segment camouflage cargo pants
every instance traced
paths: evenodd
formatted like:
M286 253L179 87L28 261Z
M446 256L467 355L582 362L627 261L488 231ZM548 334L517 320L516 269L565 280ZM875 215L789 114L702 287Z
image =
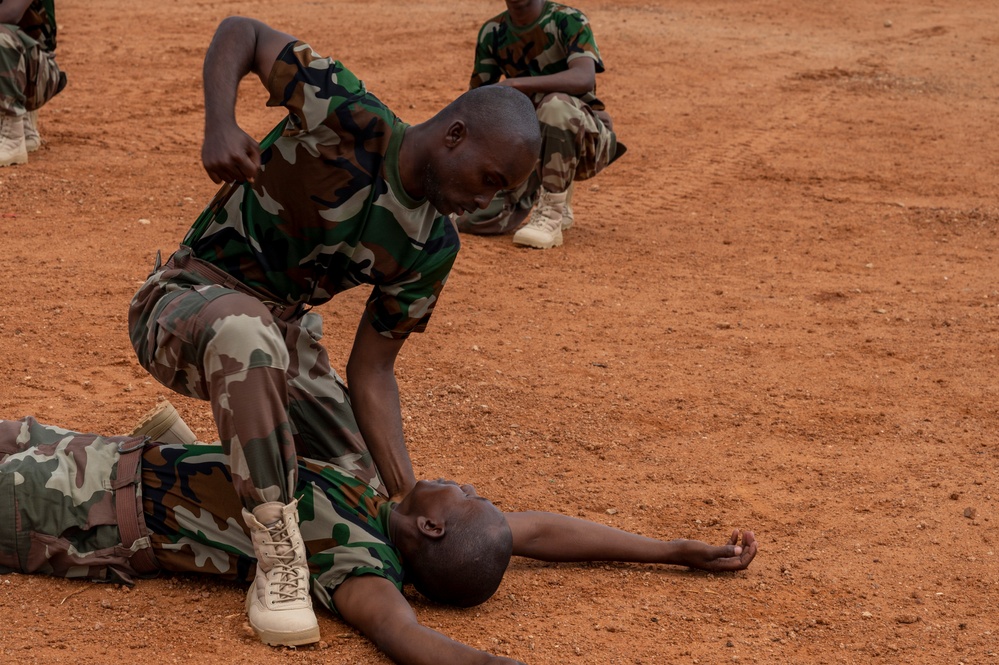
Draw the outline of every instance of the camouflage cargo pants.
M59 69L54 54L46 50L37 42L14 25L0 24L0 114L17 116L40 108L60 91L65 84L65 77Z
M328 355L321 343L322 317L311 312L299 317L272 303L211 265L193 257L189 248L181 247L164 267L157 267L134 297L129 310L130 337L140 363L163 385L181 394L210 401L222 446L227 456L236 492L248 510L267 501L289 502L297 479L296 454L335 463L379 487L380 480L369 472L374 468L358 429L345 384L330 366Z
M618 144L615 135L609 126L609 117L601 112L596 112L576 97L563 93L552 93L544 96L535 104L541 128L542 148L538 169L520 186L511 190L501 191L485 209L464 215L458 219L459 231L477 234L513 233L526 216L523 211L529 211L535 204L540 186L551 192L563 192L576 180L585 180L593 177L611 163L618 154Z
M130 583L135 576L155 573L160 568L152 551L150 535L142 519L141 461L144 437L103 437L91 434L82 434L40 424L32 417L16 421L0 421L0 573L14 571Z
M11 571L130 584L136 577L153 575L161 570L212 574L246 582L253 579L256 562L252 541L241 515L242 501L233 488L227 456L219 444L174 445L150 442L144 437L102 437L38 423L32 416L18 421L0 421L0 575ZM300 516L305 533L321 534L330 530L328 497L313 483L299 484ZM378 472L371 467L364 471L376 478ZM357 482L370 492L369 484Z

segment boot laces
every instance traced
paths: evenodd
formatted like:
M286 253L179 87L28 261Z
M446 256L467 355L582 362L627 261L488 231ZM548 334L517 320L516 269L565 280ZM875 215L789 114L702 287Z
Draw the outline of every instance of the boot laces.
M531 218L525 226L542 230L549 233L554 232L561 223L561 218L552 208L550 204L542 197L538 202L534 210L532 211Z
M272 567L268 574L270 594L278 596L278 602L293 602L303 599L307 594L307 586L304 582L302 566L295 564L296 555L290 534L286 523L282 520L269 529L269 533L272 539L263 543L274 546L272 558L273 562Z

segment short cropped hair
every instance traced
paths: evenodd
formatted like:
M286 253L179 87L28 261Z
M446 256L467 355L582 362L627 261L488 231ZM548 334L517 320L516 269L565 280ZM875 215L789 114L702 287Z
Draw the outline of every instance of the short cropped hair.
M504 143L516 143L518 138L532 153L540 153L541 145L541 131L535 108L528 96L510 87L493 85L489 85L468 90L441 111L447 119L459 118L465 121L471 135L489 135L493 137L505 137Z
M443 536L435 539L425 538L405 563L408 581L412 582L418 591L432 601L452 606L469 607L483 603L493 595L501 582L512 555L512 532L499 511L481 513L475 517L459 514L458 510L446 518L448 527Z

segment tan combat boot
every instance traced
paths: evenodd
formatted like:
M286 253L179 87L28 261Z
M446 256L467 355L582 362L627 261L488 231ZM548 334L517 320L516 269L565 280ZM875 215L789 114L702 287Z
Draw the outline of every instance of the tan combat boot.
M309 590L309 572L305 547L298 523L297 500L286 505L275 501L259 505L251 512L243 509L243 517L250 530L255 554L258 560L255 578L246 597L246 609L250 625L264 643L271 645L295 646L317 642L320 638L320 631L312 606Z
M540 249L547 249L559 246L563 244L562 228L564 209L566 198L566 192L554 193L542 189L528 222L514 234L513 244Z
M0 167L26 163L28 158L25 142L23 116L0 115Z
M153 441L172 444L191 445L198 442L196 436L183 420L173 405L168 401L164 401L143 416L138 425L130 432L128 436L147 436Z
M30 111L25 114L23 123L25 146L28 153L38 150L42 143L38 128L38 110Z
M572 227L574 220L573 210L571 204L574 186L574 182L573 181L566 190L566 197L564 205L561 227L563 231L567 230Z

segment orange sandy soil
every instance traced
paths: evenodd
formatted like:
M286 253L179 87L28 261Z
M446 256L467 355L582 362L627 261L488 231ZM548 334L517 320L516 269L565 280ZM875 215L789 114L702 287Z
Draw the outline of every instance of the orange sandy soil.
M495 599L471 611L445 609L411 598L422 622L470 645L532 663L993 663L999 661L997 471L999 312L998 6L981 0L868 2L598 0L585 4L607 64L598 88L631 152L602 175L576 187L576 223L560 250L515 249L508 238L467 238L431 330L406 344L398 368L408 440L418 475L470 481L503 508L557 510L657 537L688 537L721 543L733 527L755 529L762 547L750 570L726 576L634 565L547 565L516 560ZM35 415L46 423L120 434L168 391L149 379L132 356L125 325L127 301L150 269L156 249L171 251L215 189L200 167L202 55L220 18L237 12L262 18L339 57L407 121L422 121L465 88L477 25L503 7L500 1L327 2L69 0L59 3L59 57L70 86L41 113L44 147L24 166L0 170L0 417ZM0 658L4 663L237 662L387 663L364 637L328 614L320 618L324 642L316 647L282 651L261 645L244 628L242 587L184 576L144 581L132 589L9 574L0 578ZM365 294L359 289L322 308L333 362L342 367ZM239 119L257 136L278 120L255 81L246 81ZM201 437L214 437L208 407L201 402L170 396Z

